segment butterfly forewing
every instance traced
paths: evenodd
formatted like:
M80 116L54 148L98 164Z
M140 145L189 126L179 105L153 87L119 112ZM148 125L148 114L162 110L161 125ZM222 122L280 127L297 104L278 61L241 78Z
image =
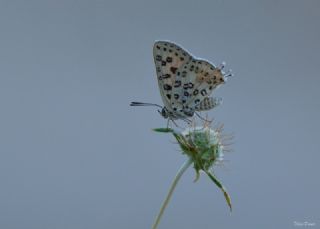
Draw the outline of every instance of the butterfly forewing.
M166 108L172 112L176 112L176 110L181 110L182 108L180 104L175 103L174 98L172 92L175 87L180 86L176 84L176 76L177 72L185 63L191 59L191 55L180 47L170 42L166 41L157 41L154 45L153 49L153 53L157 76L159 88L161 95L163 101Z

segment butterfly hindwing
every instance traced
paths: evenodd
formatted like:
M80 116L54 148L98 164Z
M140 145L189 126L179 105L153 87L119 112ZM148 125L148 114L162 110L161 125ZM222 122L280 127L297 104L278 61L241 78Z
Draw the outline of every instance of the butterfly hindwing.
M189 66L189 71L191 72L195 72L194 87L192 88L188 88L188 94L192 94L192 99L188 100L187 105L190 107L195 107L196 110L198 108L197 107L203 100L211 95L212 91L220 85L224 83L225 81L224 77L220 69L215 67L215 66L208 62L204 60L197 60L196 65L193 69L191 64L190 68Z
M182 88L173 88L173 96L177 99L176 103L181 104L185 112L191 113L198 109L201 102L210 95L215 88L224 82L224 77L220 70L210 63L204 60L192 58L182 66L177 73L176 80L177 81L181 82Z
M220 98L207 97L203 99L199 104L199 105L196 106L196 111L206 111L212 109L216 107L222 103L222 99Z

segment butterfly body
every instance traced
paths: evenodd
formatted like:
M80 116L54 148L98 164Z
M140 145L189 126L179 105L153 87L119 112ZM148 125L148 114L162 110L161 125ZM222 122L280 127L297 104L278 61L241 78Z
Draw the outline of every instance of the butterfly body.
M211 109L219 104L218 99L209 97L214 89L225 82L226 78L226 74L222 70L224 66L220 68L216 67L207 61L202 59L198 59L194 57L184 49L174 43L167 41L156 41L153 48L153 53L157 76L160 93L164 104L161 114L164 118L168 118L173 120L178 119L184 119L193 116L196 111L208 110Z

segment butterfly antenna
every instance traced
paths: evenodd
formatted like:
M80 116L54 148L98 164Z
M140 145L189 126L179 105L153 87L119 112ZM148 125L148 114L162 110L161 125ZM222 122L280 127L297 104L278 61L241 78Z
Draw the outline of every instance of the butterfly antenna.
M233 74L231 69L229 70L227 71L229 72L224 73L224 77L226 77L226 78L234 76L234 74Z
M173 119L170 119L170 120L176 127L179 127L178 124ZM170 123L168 122L168 123ZM169 119L168 119L169 120Z
M176 123L173 119L168 119L178 128L183 129L183 128ZM186 122L189 126L191 122L192 121L186 118L181 118L181 120L185 122Z
M150 103L136 102L132 102L131 101L130 106L156 106L160 108L164 108L163 107L157 104Z
M227 63L223 61L218 67L218 69L223 70L226 64Z
M220 69L225 79L228 79L226 78L231 77L235 75L233 74L231 69L226 72L223 71L224 67L225 69L226 62L222 62L218 67L218 69Z

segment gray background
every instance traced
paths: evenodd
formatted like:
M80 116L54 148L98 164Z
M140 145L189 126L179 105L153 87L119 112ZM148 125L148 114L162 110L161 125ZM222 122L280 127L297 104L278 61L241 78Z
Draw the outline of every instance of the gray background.
M208 114L218 122L225 123L225 133L234 133L233 153L227 153L225 166L216 168L217 175L230 192L235 210L230 214L221 192L203 175L197 184L193 184L194 172L191 168L182 178L159 228L295 228L294 221L315 223L314 228L319 228L319 192L320 105L319 100L320 2L315 0L261 1L33 1L1 1L0 3L0 216L0 228L30 228L34 229L55 228L150 228L175 173L185 159L170 135L154 133L150 128L166 126L166 121L152 108L133 108L127 105L133 100L161 103L155 75L151 46L155 40L166 39L177 42L194 54L218 64L225 60L237 75L213 93L224 98L224 104Z

